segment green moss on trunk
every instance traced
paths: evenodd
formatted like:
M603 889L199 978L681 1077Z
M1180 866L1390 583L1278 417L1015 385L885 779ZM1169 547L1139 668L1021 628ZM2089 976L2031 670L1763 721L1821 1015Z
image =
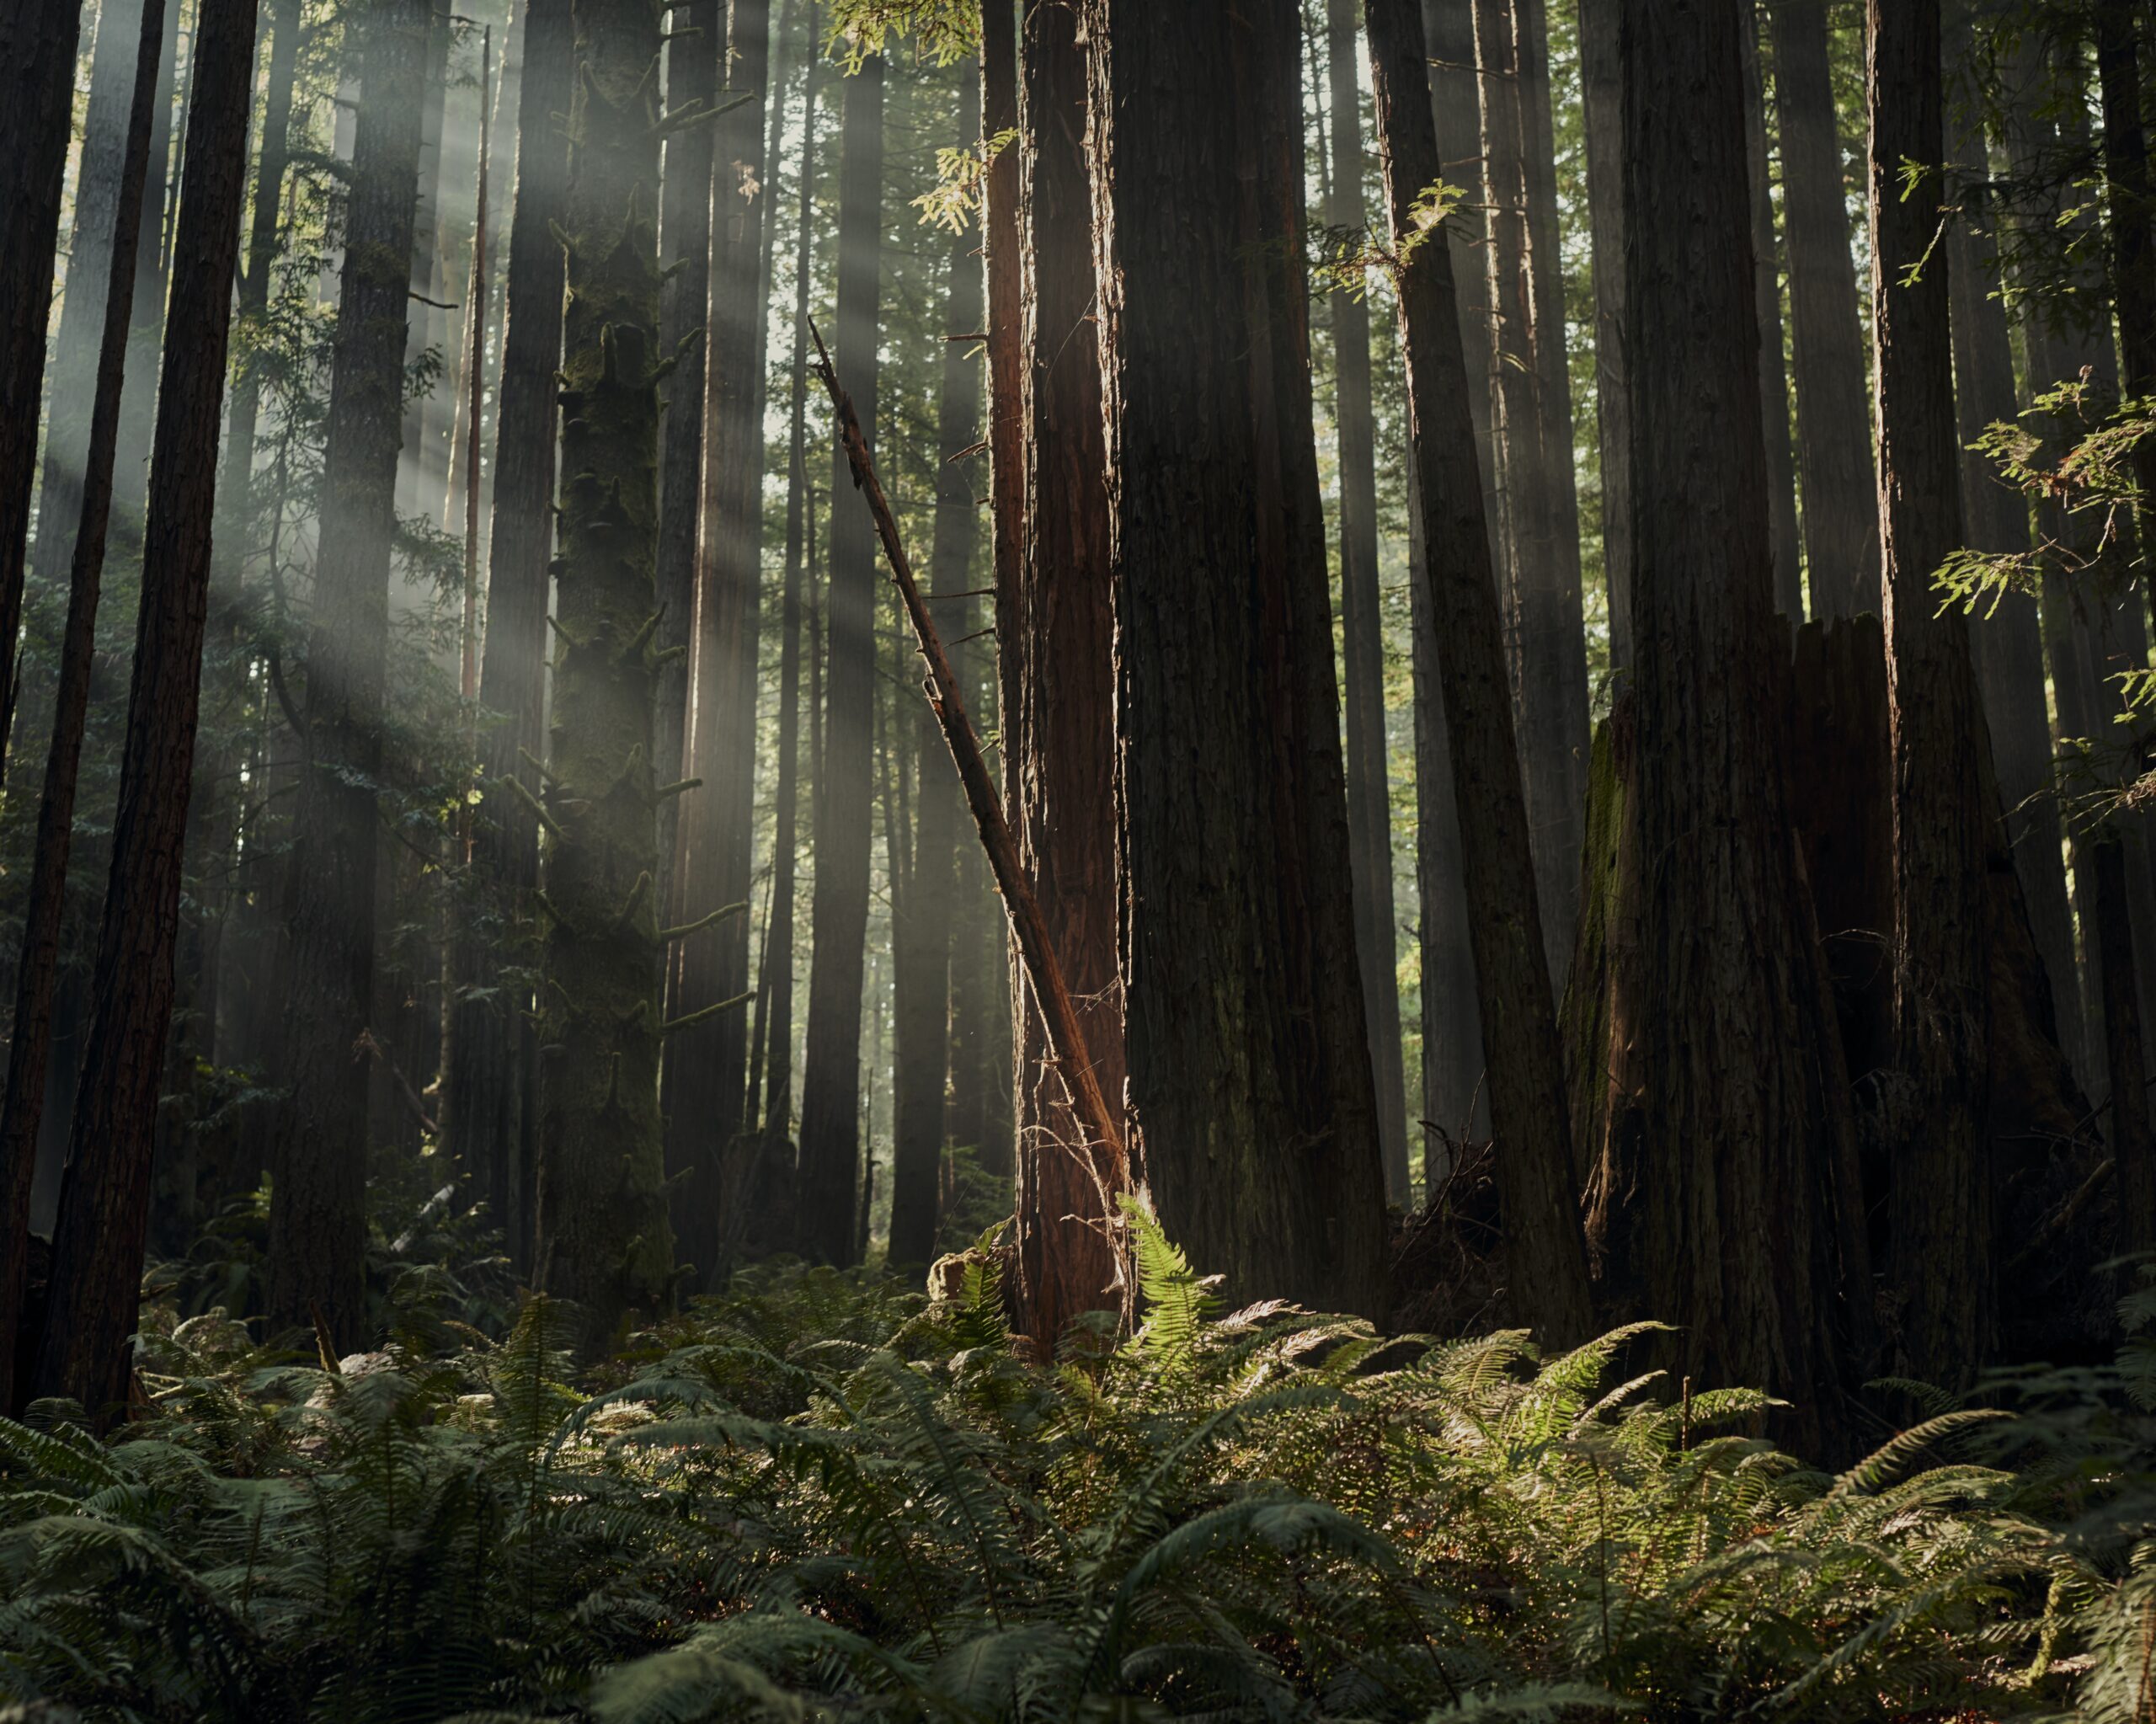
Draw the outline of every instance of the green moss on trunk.
M650 750L656 681L656 475L661 363L657 350L660 285L656 240L660 8L654 0L576 0L575 70L569 117L571 183L563 233L568 290L562 397L562 483L552 732L545 792L539 1284L585 1306L594 1341L670 1301L674 1276L657 1091L661 1038L655 777Z

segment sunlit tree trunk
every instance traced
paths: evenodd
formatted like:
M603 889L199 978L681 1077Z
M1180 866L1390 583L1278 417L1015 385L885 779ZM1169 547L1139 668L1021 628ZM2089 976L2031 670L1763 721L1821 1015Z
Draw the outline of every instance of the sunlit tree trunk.
M1758 30L1756 17L1742 33L1748 149L1754 254L1755 296L1761 336L1761 411L1769 478L1770 539L1777 610L1797 624L1804 620L1801 554L1781 314L1781 289L1770 179L1764 84L1758 51Z
M97 963L88 1047L75 1107L47 1305L31 1392L70 1396L98 1416L125 1397L147 1227L152 1134L172 998L185 811L194 758L200 662L208 595L218 443L243 184L255 19L255 0L202 0L197 16L188 153L175 246L174 309L157 397L157 428L128 723Z
M329 407L321 547L307 639L307 755L291 862L285 1077L291 1088L287 1127L275 1167L270 1252L271 1310L280 1321L306 1325L317 1313L340 1348L359 1347L365 1326L364 1258L370 1082L382 1027L374 1017L379 819L375 785L381 772L395 493L401 443L407 279L420 172L419 86L429 30L424 0L377 0L360 19L363 100L355 140Z

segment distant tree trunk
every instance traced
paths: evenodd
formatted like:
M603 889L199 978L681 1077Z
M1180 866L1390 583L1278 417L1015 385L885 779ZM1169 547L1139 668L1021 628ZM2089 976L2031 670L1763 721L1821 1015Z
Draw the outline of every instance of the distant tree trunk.
M1369 307L1361 293L1337 290L1329 296L1335 351L1335 418L1339 441L1341 611L1344 651L1342 700L1346 719L1346 759L1358 945L1389 1196L1406 1201L1409 1172L1396 946L1384 631L1378 563L1378 531ZM1328 0L1331 195L1326 220L1336 230L1359 232L1365 222L1357 43L1359 19L1358 0Z
M2104 119L2103 147L2109 206L2111 274L2126 392L2139 399L2156 395L2156 200L2153 200L2147 136L2143 112L2140 36L2135 0L2100 0L2096 8L2096 56ZM2135 447L2135 472L2144 498L2156 498L2156 439L2143 438ZM2156 534L2156 507L2144 504L2141 523L2144 547ZM2144 564L2143 584L2156 593L2156 574Z
M792 1129L794 959L799 805L800 713L802 691L803 540L813 515L806 451L807 321L813 248L818 84L816 61L811 56L806 78L796 240L794 318L789 391L788 480L785 549L771 933L771 1022L763 1131L767 1160L784 1151ZM810 39L817 41L818 12L811 6Z
M1627 15L1623 62L1626 207L1662 213L1627 236L1627 352L1631 362L1636 745L1626 766L1611 937L1608 1058L1582 1075L1609 1084L1606 1125L1589 1145L1591 1232L1599 1235L1614 1302L1683 1326L1668 1362L1696 1381L1760 1383L1796 1403L1792 1428L1807 1439L1837 1428L1837 1330L1852 1326L1827 1185L1854 1160L1846 1077L1795 852L1778 750L1784 654L1774 612L1742 96L1740 13L1706 0L1677 0Z
M2059 1045L2079 1070L2086 1051L2054 771L2039 606L2031 594L2009 588L1969 619L1974 667L1991 738L1997 784L2034 939L2048 980ZM2025 552L2030 542L2027 504L1971 446L1994 423L2013 421L2019 409L2007 310L2001 297L1995 211L1964 196L1963 213L1948 229L1947 260L1954 331L1963 537L1973 548L1997 553ZM1951 171L1957 190L1988 181L1991 170L1981 126L1956 125L1956 104L1949 100ZM1945 58L1949 69L1968 64L1973 49L1966 3L1946 8Z
M1416 198L1437 174L1437 139L1428 116L1425 51L1411 0L1366 0L1376 109L1394 247L1406 253L1397 280L1417 498L1423 508L1422 600L1438 646L1443 720L1452 775L1449 791L1469 917L1479 1019L1495 1031L1488 1037L1491 1115L1497 1134L1511 1302L1518 1315L1560 1343L1585 1337L1593 1319L1566 1108L1564 1076L1529 837L1527 805L1513 734L1488 531L1477 474L1449 247L1413 243Z
M1553 399L1551 383L1562 371L1561 291L1554 302L1541 278L1555 264L1554 208L1542 210L1533 146L1537 92L1547 104L1540 42L1534 39L1523 0L1475 0L1475 43L1481 77L1484 178L1491 231L1484 254L1494 316L1493 391L1504 530L1498 548L1518 736L1525 780L1539 899L1550 907L1543 931L1553 984L1562 986L1577 905L1588 710L1577 563L1576 512L1566 510L1570 476L1569 398Z
M79 0L58 0L58 3L16 4L0 23L0 747L17 701L15 643L20 627L56 247L71 127L72 88L80 13Z
M1103 1095L1115 1106L1123 1082L1123 1011L1117 953L1114 606L1109 558L1110 524L1101 406L1102 354L1096 332L1086 52L1074 8L1036 0L1026 8L1020 55L1021 399L1023 541L1013 579L999 582L1000 704L1006 800L1022 859L1050 931ZM1048 1032L1021 969L1012 966L1011 1000L1016 1035L1017 1236L1021 1304L1028 1332L1048 1349L1080 1312L1113 1306L1115 1266L1081 1128L1051 1062ZM990 303L990 341L1003 338Z
M128 114L115 173L98 204L107 229L93 241L77 220L77 251L101 251L109 265L89 283L104 289L104 311L88 436L67 487L82 499L74 530L68 611L61 654L56 701L22 933L4 1108L0 1109L0 1414L18 1412L13 1370L26 1285L30 1205L54 1034L53 1007L77 781L95 647L95 625L109 511L116 432L156 77L154 59L165 0L145 0L133 18L137 36ZM48 492L45 507L59 500Z
M1797 624L1804 620L1801 548L1797 510L1787 375L1784 360L1780 285L1756 14L1742 33L1747 131L1754 254L1755 294L1761 337L1761 409L1769 476L1770 536L1777 611Z
M1993 846L1983 767L1991 745L1977 689L1964 616L1939 606L1932 577L1961 538L1947 263L1930 254L1945 192L1940 0L1867 0L1867 72L1876 421L1879 428L1885 622L1894 782L1894 1014L1898 1064L1914 1085L1914 1112L1894 1150L1890 1230L1908 1369L1928 1380L1956 1386L1980 1368L1992 1330L1988 1109L1989 1016L1987 876ZM1903 195L1908 163L1928 170L1916 193Z
M537 1284L584 1306L587 1344L601 1345L633 1314L665 1310L675 1281L657 1090L661 1038L655 798L660 793L650 755L658 602L652 564L657 508L659 276L657 255L658 105L650 70L659 52L658 11L646 0L577 0L568 177L563 231L566 264L558 612L547 791L543 957L539 1033L542 1047Z
M490 1204L519 1266L529 1265L535 1191L536 1043L530 1021L531 995L509 973L527 958L531 893L538 883L538 825L530 803L510 787L513 781L536 795L543 782L525 757L542 753L547 596L553 535L557 370L562 352L564 258L551 229L564 221L568 142L556 117L568 109L573 45L571 0L527 0L520 81L515 186L510 232L496 430L487 613L480 670L479 705L495 718L483 736L483 798L473 828L472 871L481 896L462 970L469 982L446 1082L446 1134L458 1155L484 1178Z
M662 650L675 654L659 666L655 750L659 770L671 778L691 776L688 757L689 666L696 588L709 328L714 122L686 124L665 139L661 195L661 252L668 271L662 286L661 351L680 359L667 386L662 441L656 581L663 611L658 638ZM670 15L675 37L666 47L669 112L685 115L714 104L724 39L725 0L696 0ZM675 798L659 810L661 904L679 907L674 894L680 801Z
M38 493L38 525L29 564L37 587L55 587L67 576L84 485L92 405L101 361L100 338L115 257L112 248L137 65L141 0L104 0L98 8L90 88L83 118L82 149L74 183L66 280L53 351L51 397Z
M424 69L420 193L411 263L410 290L416 298L407 339L406 363L415 366L430 350L440 354L444 347L441 305L447 301L440 252L440 211L442 185L449 60L453 38L452 0L431 0L428 55ZM441 440L435 387L407 402L398 502L398 512L439 520L446 494L447 446Z
M97 964L88 1049L77 1097L33 1394L70 1396L99 1417L125 1396L147 1223L153 1126L172 999L185 814L194 754L200 660L207 602L218 440L243 193L255 19L255 0L202 0L197 14L190 134L175 253L174 312L158 395L155 462L125 754Z
M365 1338L365 1199L372 1056L368 1043L385 1033L373 1015L379 818L375 784L381 771L396 484L400 448L408 266L420 173L420 87L429 33L425 0L377 0L361 19L361 106L355 138L329 408L321 546L308 636L306 756L291 862L286 1074L291 1089L287 1134L275 1166L270 1252L270 1310L279 1322L305 1326L317 1310L339 1348L357 1348Z
M145 195L146 216L141 233L131 328L131 346L115 461L115 501L124 536L131 540L141 531L156 416L156 390L168 299L163 214L173 173L173 111L177 70L179 8L168 5L161 50Z
M1375 1310L1384 1298L1383 1177L1353 945L1346 824L1310 399L1301 259L1301 132L1295 9L1281 0L1230 16L1226 0L1174 14L1132 0L1109 0L1088 34L1117 650L1118 776L1129 1098L1152 1190L1166 1229L1239 1294L1268 1289L1330 1309Z
M1624 247L1626 220L1623 205L1622 93L1619 51L1620 0L1578 0L1578 51L1595 318L1594 341L1604 576L1611 670L1620 672L1630 665L1630 503L1628 360L1624 347Z
M860 1038L870 875L873 769L871 737L875 671L874 620L877 574L874 531L867 510L853 490L842 451L835 456L830 547L826 735L818 789L812 920L813 953L806 1042L799 1167L801 1250L811 1260L844 1265L854 1258L853 1221L860 1156ZM881 56L870 56L847 84L841 143L836 360L867 437L874 438L877 416L884 68Z
M918 771L914 858L905 917L894 931L894 1162L889 1261L926 1263L933 1257L950 1062L950 969L955 906L958 784L938 724L926 699L914 698L901 718L901 734L910 719L917 739ZM970 231L953 236L947 268L947 334L940 389L937 483L931 573L940 627L949 627L970 584L974 524L971 488L957 462L978 439L980 392L975 355L961 338L978 330L983 311L982 279L974 262L979 240ZM971 71L960 88L960 114L978 111ZM909 664L899 686L905 691L918 682L917 666Z
M764 454L761 384L766 319L760 290L761 233L767 197L760 182L769 51L769 0L737 0L729 8L726 94L750 99L716 123L713 218L701 555L693 662L692 775L704 781L683 808L685 837L675 898L684 924L751 895ZM728 1163L742 1127L747 1073L747 1012L719 1011L675 1038L669 1048L670 1161L689 1172L674 1201L686 1258L707 1276L715 1260ZM685 1018L748 990L748 917L736 915L690 938L680 949L673 1011Z
M1829 54L1828 0L1769 0L1790 287L1792 348L1806 555L1812 614L1825 618L1879 609L1879 527L1865 392L1865 354Z
M986 291L985 342L993 629L1000 644L1017 638L1012 602L1022 579L1026 490L1020 206L1022 146L1001 150L985 178L981 212ZM985 1166L1015 1175L1018 1160L1016 1124L1008 1134L991 1128L998 1112L992 1099L1002 1084L1011 1085L1014 1118L1022 1111L1022 1083L999 1070L991 1022L1000 1018L1016 1042L1022 984L982 860L969 845L960 845L960 904L971 906L969 931L953 962L954 1075L950 1132L953 1142L977 1147ZM1020 123L1015 0L981 0L981 136L989 140L1017 131ZM951 650L985 725L993 704L1000 729L1005 710L989 686L999 683L998 653L977 654L963 642L979 610L969 602L968 625ZM1015 750L1007 742L1001 751L1006 814L1016 827L1022 814ZM976 676L974 665L984 658L990 668Z

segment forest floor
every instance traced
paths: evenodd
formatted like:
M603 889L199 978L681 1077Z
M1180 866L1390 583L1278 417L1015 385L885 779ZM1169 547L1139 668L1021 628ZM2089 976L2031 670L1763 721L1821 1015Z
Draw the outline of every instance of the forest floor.
M1028 1363L1006 1329L993 1268L976 1263L940 1303L880 1275L766 1264L596 1367L572 1366L563 1308L529 1298L494 1339L476 1326L472 1264L412 1264L385 1283L393 1339L329 1368L267 1350L220 1305L183 1317L208 1283L168 1276L146 1315L138 1416L102 1440L49 1404L0 1428L0 1697L45 1705L0 1718L248 1719L1291 1720L2147 1717L2150 1625L2156 1622L2156 1358L2137 1342L2105 1369L2021 1374L1984 1409L1947 1409L1838 1476L1812 1469L1757 1434L1771 1404L1740 1389L1664 1404L1653 1379L1620 1382L1629 1333L1547 1360L1516 1332L1439 1343L1273 1305L1224 1314L1168 1241L1141 1232L1141 1332L1076 1331L1052 1364Z

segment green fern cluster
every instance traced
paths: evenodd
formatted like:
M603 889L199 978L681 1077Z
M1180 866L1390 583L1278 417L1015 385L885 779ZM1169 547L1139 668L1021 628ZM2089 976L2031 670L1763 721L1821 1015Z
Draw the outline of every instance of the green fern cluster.
M1866 1718L2139 1714L2156 1597L2156 1550L2136 1534L2143 1430L2116 1381L2030 1384L2024 1416L1946 1411L1838 1477L1812 1472L1752 1434L1765 1400L1735 1390L1662 1405L1647 1379L1609 1382L1636 1331L1544 1362L1519 1333L1443 1344L1273 1304L1222 1315L1209 1286L1140 1211L1130 1218L1147 1321L1133 1338L1081 1325L1050 1365L1027 1363L1006 1328L992 1254L979 1254L957 1299L937 1305L862 1277L768 1266L573 1390L561 1309L534 1299L504 1341L368 1355L334 1374L267 1361L220 1315L190 1319L148 1344L157 1416L101 1444L48 1406L0 1438L0 1698L62 1702L98 1718L334 1720L588 1717L614 1724L694 1719L954 1721ZM2020 1444L1977 1464L1984 1439ZM2070 1410L2101 1403L2100 1431Z

